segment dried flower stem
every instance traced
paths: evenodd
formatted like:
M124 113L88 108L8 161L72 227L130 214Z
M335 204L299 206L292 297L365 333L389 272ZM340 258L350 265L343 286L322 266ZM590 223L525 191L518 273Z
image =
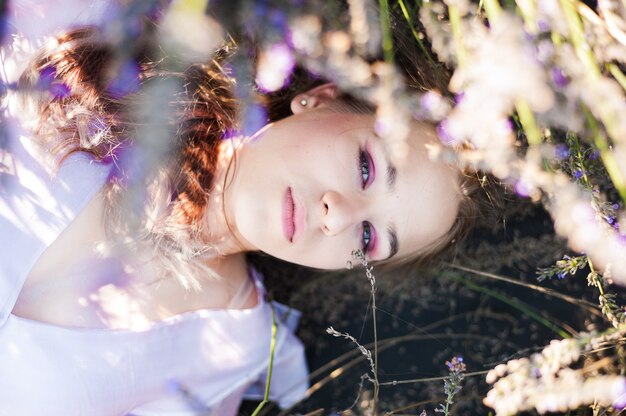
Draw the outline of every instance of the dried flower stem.
M381 386L385 385L389 385L393 386L403 384L409 384L427 382L437 381L441 381L446 380L450 376L441 376L435 377L412 379L402 380L399 381L395 380L390 382L386 382L380 383ZM487 374L490 370L485 370L481 371L477 371L468 373L464 373L464 377L478 376Z
M376 304L375 291L376 293L375 277L372 272L373 268L369 266L364 254L361 250L356 250L352 252L353 259L360 261L365 270L367 277L371 287L372 312L374 343L374 356L373 360L374 364L374 385L373 408L373 413L375 416L379 391L378 370L378 343L376 317Z
M354 337L347 333L341 332L336 330L331 326L326 329L327 333L333 336L343 338L348 340L352 342L357 346L359 350L366 358L370 364L370 368L374 376L376 375L375 365L372 356L371 352L357 341Z

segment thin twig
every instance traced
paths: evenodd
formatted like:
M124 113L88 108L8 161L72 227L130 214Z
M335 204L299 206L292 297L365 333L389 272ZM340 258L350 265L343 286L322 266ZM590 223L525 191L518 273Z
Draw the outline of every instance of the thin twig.
M393 386L401 384L408 384L426 382L437 381L441 381L449 378L451 376L447 375L446 376L442 376L426 378L411 379L396 381L386 382L380 383L381 386L385 385L386 386L390 385ZM479 371L468 373L464 373L464 377L482 375L486 374L491 370L482 370L484 371Z

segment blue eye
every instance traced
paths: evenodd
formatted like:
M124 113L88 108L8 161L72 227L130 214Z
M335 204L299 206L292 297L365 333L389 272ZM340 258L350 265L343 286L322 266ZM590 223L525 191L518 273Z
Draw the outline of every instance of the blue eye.
M371 157L367 150L361 149L359 151L358 164L359 172L361 179L362 190L364 189L372 182L373 178L373 165Z
M361 248L364 254L367 254L370 250L373 244L373 238L374 240L372 225L368 222L362 222L362 241Z

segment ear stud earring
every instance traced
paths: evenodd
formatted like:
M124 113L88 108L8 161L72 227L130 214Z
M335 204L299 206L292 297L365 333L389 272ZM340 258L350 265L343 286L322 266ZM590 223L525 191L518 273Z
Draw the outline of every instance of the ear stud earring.
M306 107L308 104L308 102L306 98L302 98L300 101L300 105L304 107Z

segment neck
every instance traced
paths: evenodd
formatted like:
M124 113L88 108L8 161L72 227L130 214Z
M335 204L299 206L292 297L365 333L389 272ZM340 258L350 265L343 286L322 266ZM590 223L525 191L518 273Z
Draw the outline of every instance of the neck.
M213 247L220 256L227 256L250 251L250 247L239 234L235 223L227 208L228 188L236 173L236 157L243 145L243 139L236 139L225 140L220 144L218 160L214 180L214 186L209 196L205 213L204 230L208 243Z

